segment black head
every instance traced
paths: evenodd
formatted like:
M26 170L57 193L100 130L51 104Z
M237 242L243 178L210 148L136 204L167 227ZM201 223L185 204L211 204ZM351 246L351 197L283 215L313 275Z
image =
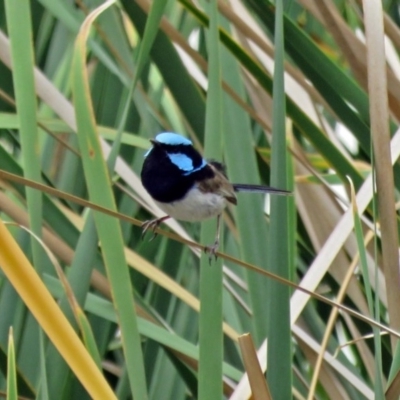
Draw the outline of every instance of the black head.
M177 200L182 199L197 181L204 179L213 177L214 173L200 154L193 146L190 140L180 135L173 133L161 133L151 140L153 146L146 154L141 174L142 184L153 198L161 202L171 202Z

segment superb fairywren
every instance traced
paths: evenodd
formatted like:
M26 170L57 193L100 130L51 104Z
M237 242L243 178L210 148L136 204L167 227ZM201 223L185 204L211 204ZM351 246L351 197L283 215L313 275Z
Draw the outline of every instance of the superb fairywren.
M141 173L142 184L157 204L167 215L160 218L144 222L142 237L149 228L154 231L163 221L171 217L179 220L190 221L201 221L208 218L217 217L217 231L215 241L213 245L205 248L210 252L210 256L215 255L219 245L219 232L221 215L228 202L237 205L237 200L235 192L244 191L287 195L291 192L260 185L244 184L233 184L229 182L225 174L223 165L214 161L207 162L193 146L190 140L178 134L166 132L158 134L154 139L150 140L153 145L151 149L145 154L145 158Z

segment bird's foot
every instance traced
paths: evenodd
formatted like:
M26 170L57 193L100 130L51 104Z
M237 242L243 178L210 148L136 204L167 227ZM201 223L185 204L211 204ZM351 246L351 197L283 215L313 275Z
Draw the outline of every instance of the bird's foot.
M209 253L209 262L210 266L213 258L214 256L214 261L217 261L218 255L217 257L217 252L219 248L219 240L216 240L213 245L205 246L204 251L206 252L204 253Z
M149 229L152 230L153 234L150 239L149 241L152 241L157 235L156 229L157 229L162 222L168 218L169 218L169 216L165 216L157 219L150 220L143 222L141 226L143 230L142 229L141 239L143 240L146 233Z

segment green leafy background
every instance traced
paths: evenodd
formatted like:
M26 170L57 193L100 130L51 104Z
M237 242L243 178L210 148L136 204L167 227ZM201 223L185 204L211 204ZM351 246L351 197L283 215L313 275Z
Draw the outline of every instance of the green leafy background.
M397 399L400 393L398 337L400 333L397 193L400 188L398 121L400 117L400 82L399 78L400 18L397 2L326 0L260 0L202 1L126 0L105 3L95 0L0 0L0 217L13 237L0 237L0 390L13 398L67 399L108 398L112 391L117 399L248 399L316 399ZM223 161L232 182L266 184L293 191L293 196L269 198L259 194L238 194L238 207L228 207L223 215L222 243L218 260L211 265L201 249L214 239L216 220L197 224L167 220L155 240L141 239L140 223L161 214L141 185L139 175L148 140L163 131L173 131L188 136L205 157ZM9 271L22 267L37 275L58 304L54 312L39 308L40 293L47 290L27 279L14 280ZM63 336L64 350L57 340L57 312L64 314L69 331ZM12 239L27 257L15 252L16 264L10 263L5 246ZM67 355L70 341L80 349ZM78 366L88 365L87 375ZM250 338L255 347L243 345Z

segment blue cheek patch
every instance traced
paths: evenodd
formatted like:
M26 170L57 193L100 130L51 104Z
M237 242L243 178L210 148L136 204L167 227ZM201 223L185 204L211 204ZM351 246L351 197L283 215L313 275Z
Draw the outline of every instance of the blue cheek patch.
M168 156L172 162L174 164L180 169L184 171L188 171L188 172L193 170L193 162L191 158L186 155L182 153L169 153Z
M199 167L195 168L190 171L187 172L183 175L190 175L190 174L200 170L205 167L207 163L206 162L203 158L202 163Z
M170 158L171 162L175 164L180 170L185 171L184 175L188 175L199 170L205 166L206 165L206 161L204 159L200 166L196 168L194 168L192 159L186 155L182 153L172 153L167 155Z

